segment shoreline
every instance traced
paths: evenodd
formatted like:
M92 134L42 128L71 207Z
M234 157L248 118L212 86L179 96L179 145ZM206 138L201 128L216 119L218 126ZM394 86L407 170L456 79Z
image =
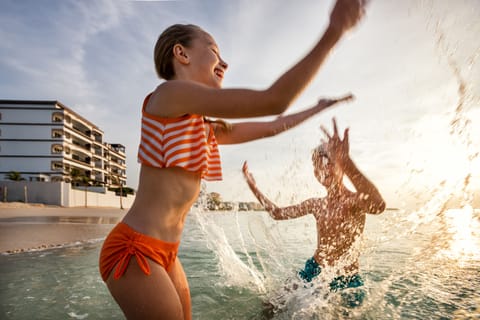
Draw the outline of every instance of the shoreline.
M39 204L28 204L16 202L0 202L0 254L10 254L62 247L71 244L81 243L103 239L113 227L115 223L121 220L126 213L126 209L98 207L63 207Z

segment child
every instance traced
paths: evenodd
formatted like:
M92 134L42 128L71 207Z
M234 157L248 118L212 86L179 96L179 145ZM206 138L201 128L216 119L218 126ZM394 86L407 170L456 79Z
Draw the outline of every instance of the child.
M312 198L295 205L281 208L267 198L258 188L245 162L243 168L243 172L248 185L256 197L273 219L278 220L283 220L301 217L311 213L316 220L317 234L317 248L312 257L306 261L305 268L299 272L299 276L306 282L310 282L321 273L322 268L331 267L344 258L355 241L363 232L367 213L376 214L382 213L385 209L385 202L375 186L359 171L349 155L349 142L348 129L345 130L344 139L340 140L335 120L333 120L334 133L332 137L324 128L322 128L328 140L324 142L313 151L312 159L315 177L327 190L327 195L322 198ZM357 287L364 284L358 273L358 257L342 265L337 275L330 284L330 288L333 292L339 289ZM345 187L343 180L344 174L348 177L357 191L353 192Z
M322 101L311 109L266 123L251 122L228 124L223 121L212 121L206 117L233 118L244 118L279 114L283 113L314 76L330 51L343 35L359 22L364 10L359 0L337 0L330 17L330 23L323 36L310 52L268 88L264 90L236 89L220 89L228 65L220 56L219 50L211 35L194 25L174 25L168 28L160 35L154 50L154 59L157 72L165 81L146 97L142 110L142 128L138 159L141 164L139 184L135 201L123 219L110 233L105 240L100 255L100 272L110 292L128 319L191 319L191 305L189 288L184 271L177 254L186 216L199 193L201 180L220 180L222 176L217 144L232 144L250 141L279 133L337 102L333 100Z

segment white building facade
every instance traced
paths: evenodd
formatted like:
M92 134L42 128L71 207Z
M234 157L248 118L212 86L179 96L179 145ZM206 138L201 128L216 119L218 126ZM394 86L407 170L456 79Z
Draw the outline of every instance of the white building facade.
M58 101L22 100L0 100L0 180L5 180L7 175L12 172L18 172L26 181L67 182L86 176L90 185L105 186L126 186L126 162L125 147L117 143L108 143L104 141L104 134L101 129Z

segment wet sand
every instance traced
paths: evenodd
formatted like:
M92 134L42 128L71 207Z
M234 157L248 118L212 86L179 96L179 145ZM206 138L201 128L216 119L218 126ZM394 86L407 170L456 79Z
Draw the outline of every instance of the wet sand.
M101 239L105 237L117 221L118 222L128 210L122 210L118 208L102 208L96 207L86 208L80 207L70 208L66 208L51 206L17 203L0 203L0 253L12 253L35 249L41 249L54 247L79 242Z

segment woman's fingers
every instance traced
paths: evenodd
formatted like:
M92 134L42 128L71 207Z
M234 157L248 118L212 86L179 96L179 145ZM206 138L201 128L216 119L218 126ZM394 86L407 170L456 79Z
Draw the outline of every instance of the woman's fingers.
M350 94L345 95L342 97L336 99L336 102L344 102L353 100L355 98L353 94L350 93Z

